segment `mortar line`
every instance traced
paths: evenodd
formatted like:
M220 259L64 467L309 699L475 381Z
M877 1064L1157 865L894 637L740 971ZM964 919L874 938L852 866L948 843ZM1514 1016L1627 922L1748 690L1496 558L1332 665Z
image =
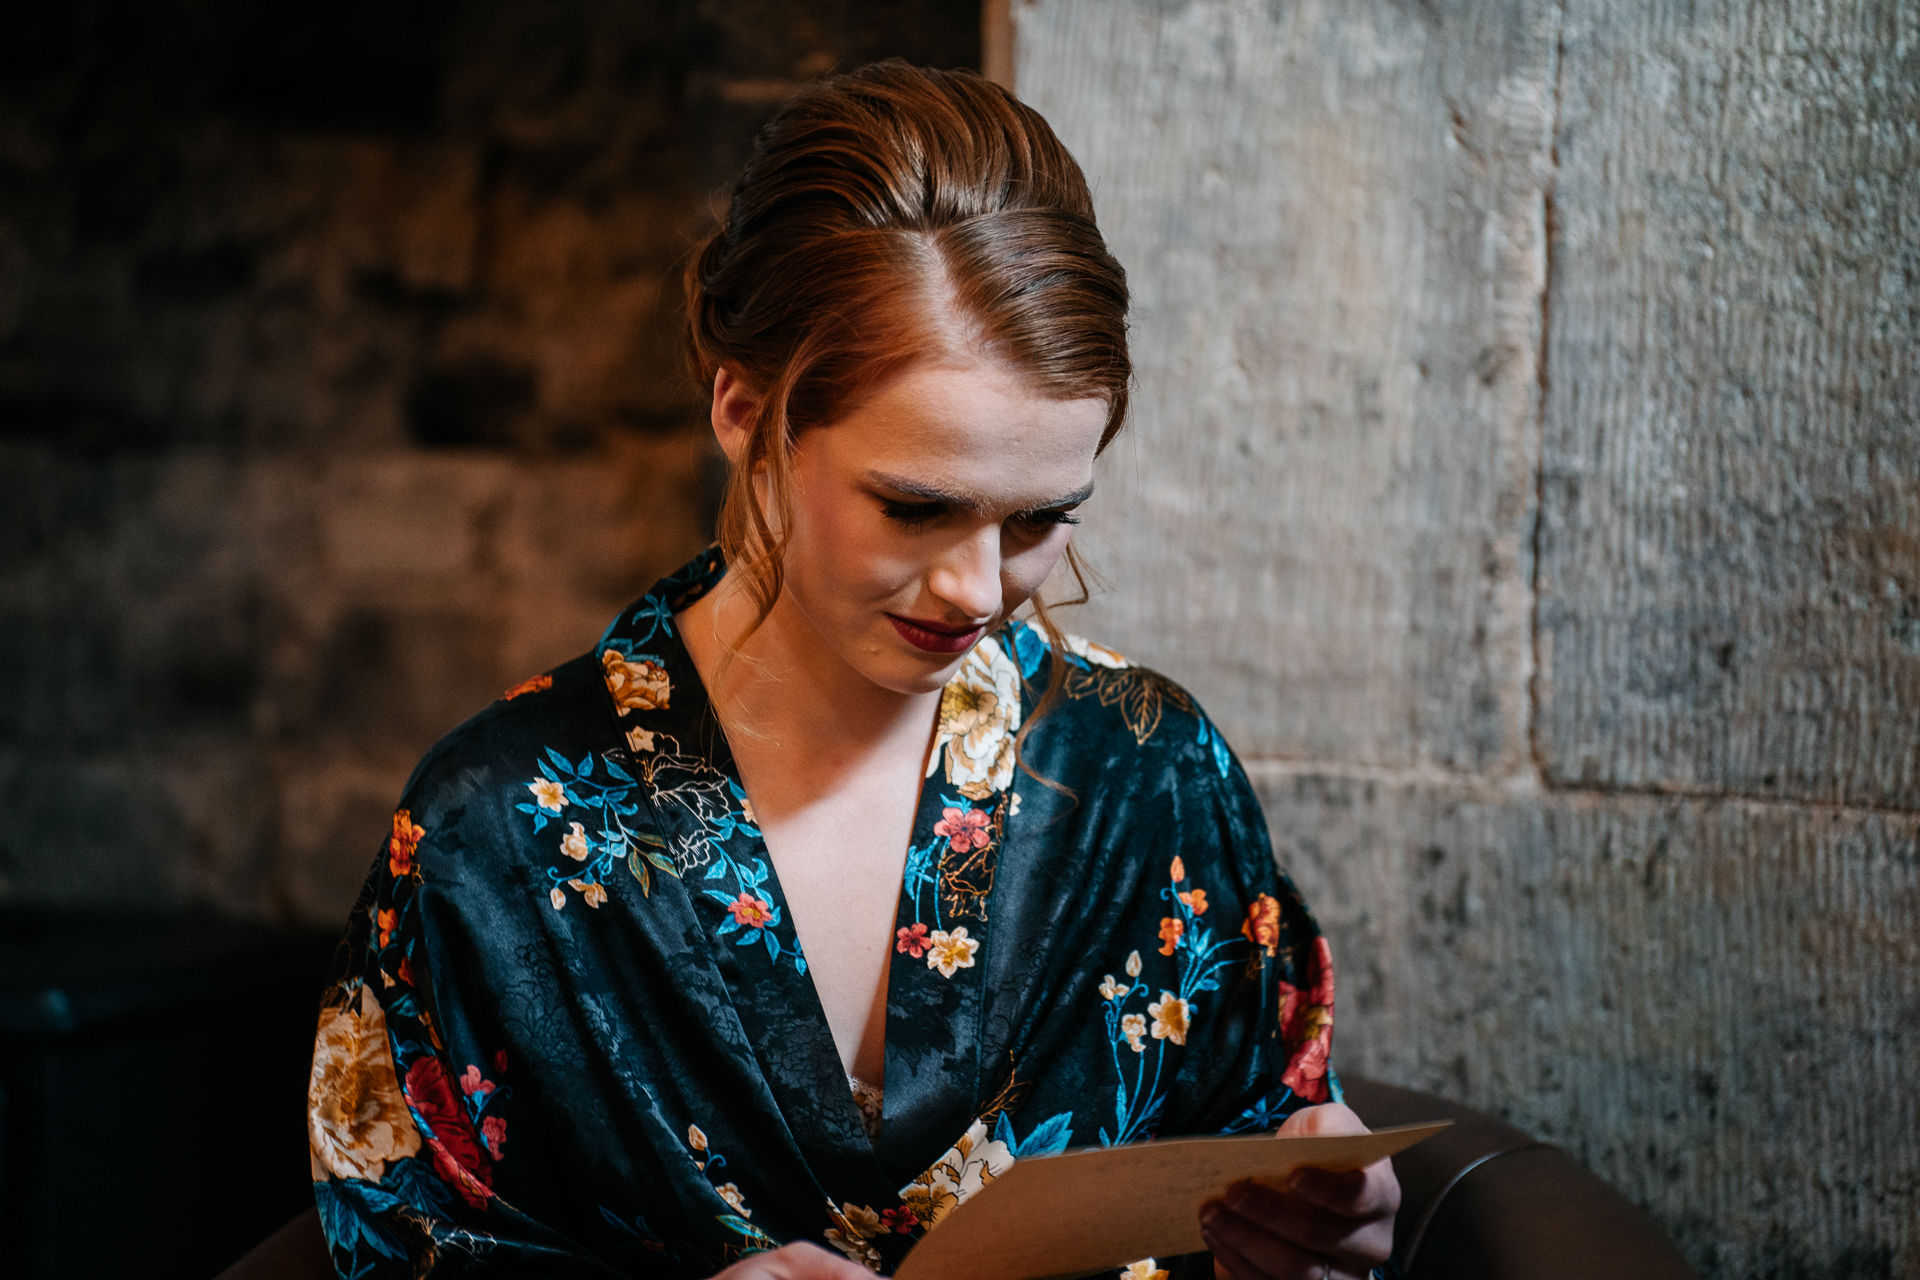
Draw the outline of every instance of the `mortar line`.
M1264 780L1318 776L1399 786L1421 786L1481 792L1492 798L1548 797L1578 799L1633 798L1735 803L1773 809L1822 812L1848 816L1874 816L1901 819L1920 819L1920 808L1796 797L1772 796L1682 784L1541 784L1528 773L1500 777L1430 766L1392 767L1300 758L1266 757L1242 760L1249 779Z
M1551 333L1551 311L1557 228L1557 185L1560 169L1558 142L1564 90L1566 0L1561 0L1555 11L1552 103L1548 136L1548 171L1542 190L1542 276L1539 301L1540 322L1536 366L1537 389L1534 494L1529 581L1529 647L1531 666L1527 679L1526 732L1529 759L1537 784L1546 790L1554 787L1542 735L1543 672L1541 634L1541 570L1546 505L1545 484L1547 419L1550 388L1549 353Z

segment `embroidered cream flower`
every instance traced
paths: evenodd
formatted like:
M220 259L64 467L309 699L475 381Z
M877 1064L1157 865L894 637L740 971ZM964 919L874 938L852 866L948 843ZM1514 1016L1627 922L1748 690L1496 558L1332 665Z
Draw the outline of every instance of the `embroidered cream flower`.
M549 894L551 904L556 910L563 909L566 904L566 897L564 891L556 885Z
M561 839L560 850L565 856L577 861L585 861L590 855L583 824L576 822L570 824L570 831Z
M944 759L946 779L968 798L978 800L1010 786L1015 764L1014 740L1022 717L1018 669L994 639L981 640L942 692L934 753L929 763L928 775Z
M1128 1042L1130 1048L1137 1053L1145 1052L1143 1041L1147 1031L1145 1016L1138 1014L1127 1014L1121 1020L1121 1029Z
M655 734L651 731L638 727L627 730L626 740L630 749L637 753L647 753L655 750Z
M556 813L560 812L567 802L563 786L559 782L546 779L541 779L527 784L527 789L535 796L538 806Z
M743 1195L735 1183L729 1182L715 1188L721 1198L726 1202L743 1218L751 1218L752 1210L746 1206Z
M885 1231L879 1214L869 1207L845 1203L837 1211L830 1200L827 1205L829 1216L835 1225L824 1232L827 1241L851 1260L877 1272L882 1263L880 1255L867 1240Z
M321 1181L330 1176L379 1182L389 1162L417 1154L422 1142L405 1102L392 1059L383 1010L373 991L362 984L344 1004L321 1011L309 1083L308 1130L313 1180Z
M1128 984L1123 984L1116 981L1113 975L1107 973L1099 989L1103 999L1110 1001L1123 999L1131 988Z
M1142 970L1142 962L1140 952L1136 950L1131 952L1126 962L1125 970L1129 977L1138 977Z
M1157 1268L1156 1259L1149 1257L1130 1264L1121 1271L1121 1280L1166 1280L1169 1274L1167 1270Z
M687 1134L687 1142L692 1151L705 1153L708 1149L708 1140L703 1131L696 1125L689 1124Z
M1126 658L1114 650L1076 635L1062 633L1063 637L1070 652L1095 665L1115 669L1125 668L1131 665ZM1026 624L1030 631L1044 643L1050 644L1045 631L1036 621L1029 619Z
M921 1223L930 1228L955 1207L1011 1168L1016 1159L1004 1143L988 1139L986 1121L976 1119L953 1147L925 1172L899 1191L902 1200Z
M1183 1046L1189 1026L1189 1007L1187 1001L1174 996L1172 992L1163 990L1161 1000L1149 1005L1148 1013L1153 1017L1152 1034L1155 1039L1167 1039Z
M579 879L572 879L567 882L582 894L583 898L589 907L596 908L607 900L608 896L604 886L599 883L586 882Z
M975 954L981 943L969 937L967 929L963 926L950 931L935 931L929 935L928 968L938 968L944 978L951 978L957 969L973 967Z
M610 646L602 651L603 674L607 687L622 715L635 710L648 710L668 708L671 683L665 669L649 659L630 660Z

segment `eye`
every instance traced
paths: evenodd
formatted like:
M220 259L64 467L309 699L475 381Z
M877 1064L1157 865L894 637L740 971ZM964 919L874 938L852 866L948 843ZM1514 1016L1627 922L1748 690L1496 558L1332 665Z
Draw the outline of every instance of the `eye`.
M945 504L934 502L908 503L886 500L882 504L882 512L885 517L901 525L910 531L917 529L945 514L947 509Z
M1045 509L1018 513L1012 518L1015 522L1042 534L1056 527L1077 525L1081 521L1068 509Z

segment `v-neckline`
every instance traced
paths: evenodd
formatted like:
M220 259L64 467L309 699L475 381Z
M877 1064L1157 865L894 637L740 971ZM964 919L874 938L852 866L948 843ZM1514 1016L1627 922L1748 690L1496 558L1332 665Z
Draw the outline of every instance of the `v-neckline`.
M707 929L714 956L792 1131L835 1188L879 1177L890 1197L939 1159L971 1122L980 1097L979 1031L985 967L975 960L985 947L993 865L1005 836L1011 791L1006 788L977 799L938 779L946 692L934 726L932 761L920 783L896 904L885 1004L883 1106L879 1137L870 1141L792 923L791 908L747 798L740 771L703 680L678 632L678 614L716 584L726 569L715 550L657 586L629 617L648 622L644 656L632 650L637 635L617 621L601 644L630 660L649 659L663 667L670 695L658 708L618 708L664 843L664 860L675 865ZM657 755L662 733L680 749L670 764Z

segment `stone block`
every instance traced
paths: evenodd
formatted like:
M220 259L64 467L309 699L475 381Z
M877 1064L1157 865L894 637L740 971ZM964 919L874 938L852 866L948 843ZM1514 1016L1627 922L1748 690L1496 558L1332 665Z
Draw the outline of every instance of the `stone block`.
M1132 425L1110 451L1079 537L1112 588L1069 624L1189 683L1240 750L1254 755L1504 773L1525 763L1538 349L1555 50L1549 6L1537 2L1275 6L1254 0L1111 5L1042 0L1017 6L1018 84L1086 167L1109 244L1131 274L1138 387Z
M1920 818L1748 802L1533 794L1480 784L1419 783L1255 765L1278 852L1331 935L1338 973L1335 1066L1439 1092L1494 1112L1571 1152L1657 1215L1707 1277L1909 1275L1920 1261L1920 1157L1911 1139L1920 1127L1911 1066L1920 1054Z
M1855 0L1828 6L1589 2L1566 10L1542 479L1540 741L1549 775L1570 784L1722 791L1920 809L1920 251L1920 43L1912 7L1894 0Z

